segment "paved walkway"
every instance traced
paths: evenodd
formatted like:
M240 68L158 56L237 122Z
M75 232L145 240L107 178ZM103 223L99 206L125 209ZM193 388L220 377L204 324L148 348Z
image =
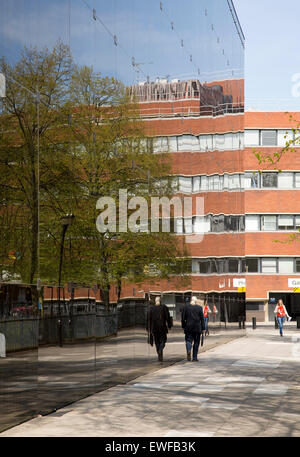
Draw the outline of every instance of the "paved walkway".
M300 331L295 328L286 329L284 338L280 338L277 329L261 327L254 330L247 328L245 336L200 353L199 362L181 361L138 378L124 385L118 385L65 407L50 415L36 418L2 433L0 437L152 437L209 437L300 436Z

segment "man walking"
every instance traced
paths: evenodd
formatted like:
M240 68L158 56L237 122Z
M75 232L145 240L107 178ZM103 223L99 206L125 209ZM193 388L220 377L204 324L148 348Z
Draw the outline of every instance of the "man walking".
M203 311L202 307L205 303L201 300L197 300L197 297L193 296L191 300L190 304L186 305L182 313L182 328L184 329L186 345L187 356L187 360L190 361L191 359L191 352L193 356L193 361L197 361L197 358L200 341L200 335L204 332L205 326ZM197 304L197 301L200 302L200 304Z
M150 307L150 309L147 320L147 329L149 333L153 335L157 353L158 355L158 361L163 362L163 350L167 341L167 337L168 329L171 329L172 325L172 321L170 315L168 307L166 305L162 305L160 297L155 297L155 305Z

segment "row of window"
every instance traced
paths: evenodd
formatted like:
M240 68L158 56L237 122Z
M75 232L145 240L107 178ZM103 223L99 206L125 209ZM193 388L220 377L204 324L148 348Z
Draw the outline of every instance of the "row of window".
M288 142L293 141L300 135L296 134L292 129L266 129L262 130L254 129L248 130L248 129L244 131L244 142L246 147L264 146L285 147ZM297 147L297 141L295 145Z
M275 274L277 273L282 274L287 274L300 273L300 258L294 257L279 258L275 257L264 258L260 257L256 258L216 258L196 259L192 259L192 273L201 274L220 274L233 273L237 274L250 273Z
M300 215L291 215L289 214L283 215L223 215L225 214L216 215L209 214L204 216L195 216L188 218L184 218L170 219L170 229L172 233L182 234L203 233L212 233L254 231L274 231L289 230L291 231L300 230Z
M150 140L153 152L157 153L168 152L179 152L183 151L196 152L208 152L217 150L221 151L228 150L238 150L247 147L267 146L280 147L285 147L287 142L294 141L297 136L292 129L266 129L262 130L256 129L248 129L243 132L236 132L209 134L194 135L190 134L185 134L177 136L159 137L148 139L148 148ZM294 146L300 145L296 142Z
M186 134L178 136L158 137L153 138L153 152L157 153L170 152L179 152L183 151L196 152L206 152L218 150L220 151L227 150L236 150L244 148L244 133L240 132L232 133L218 134L207 134L196 136L197 135Z
M222 175L215 174L210 176L205 175L189 177L185 176L179 176L174 179L174 187L180 192L184 193L201 192L214 191L233 190L256 189L276 188L281 189L300 189L300 172L264 172L260 173L256 172L247 172L243 173L237 173L231 174L225 173Z

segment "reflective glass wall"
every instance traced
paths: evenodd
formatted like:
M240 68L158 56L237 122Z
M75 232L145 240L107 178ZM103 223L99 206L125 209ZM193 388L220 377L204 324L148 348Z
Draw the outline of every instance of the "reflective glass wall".
M174 283L174 264L182 244L176 239L128 229L118 219L117 229L102 230L99 218L102 197L114 198L115 210L121 207L120 189L126 189L127 195L143 197L148 202L152 195L170 195L170 188L161 186L166 177L220 174L242 171L241 154L235 147L229 155L221 148L214 152L193 148L200 135L243 132L243 53L244 39L231 0L150 1L118 0L1 0L0 29L0 378L0 430L5 429L39 414L45 414L109 386L125 382L156 366L156 350L147 344L146 317L150 296L162 295L175 321L181 317L176 310L192 292L215 290L207 283L204 288L193 278L182 284ZM175 345L168 349L167 361L176 360L180 356ZM230 204L241 214L241 201L236 192ZM182 253L189 258L194 256L195 242ZM210 203L205 195L205 213L212 214ZM173 137L178 137L178 148L172 152ZM179 325L174 334L181 341ZM213 257L222 255L216 247ZM158 141L162 141L162 146L157 152ZM188 142L179 155L180 146Z

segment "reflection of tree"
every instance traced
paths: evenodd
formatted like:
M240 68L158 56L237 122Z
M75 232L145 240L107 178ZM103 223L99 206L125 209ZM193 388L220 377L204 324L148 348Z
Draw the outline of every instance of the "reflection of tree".
M175 239L169 234L105 233L99 233L96 228L96 202L102 196L112 196L119 208L119 189L126 189L130 196L137 194L149 200L151 195L171 195L170 167L165 156L153 153L143 134L143 128L133 101L128 99L124 86L113 78L107 78L94 74L92 68L74 66L68 48L59 42L52 50L39 51L35 48L25 49L19 62L11 67L3 58L0 62L0 71L6 75L7 88L0 120L0 177L1 209L0 214L4 234L1 246L1 262L4 266L6 252L14 250L20 253L20 259L8 267L20 274L24 282L33 284L39 271L43 283L57 283L61 232L60 217L71 212L76 216L75 223L69 228L65 239L62 282L71 281L87 284L99 284L103 302L108 304L111 284L116 282L119 295L123 279L142 279L148 275L146 265L153 263L159 275L166 277L172 272L184 270L176 259L182 251Z
M66 101L68 83L71 73L71 60L67 46L58 43L51 53L47 50L39 51L35 48L25 48L19 61L12 67L2 58L0 62L0 68L6 79L6 96L3 100L3 107L1 119L1 166L5 181L1 180L1 185L9 187L11 199L9 203L21 205L23 214L28 228L28 238L24 250L24 256L28 258L27 266L23 271L23 279L32 284L36 274L38 259L39 205L39 182L45 193L54 191L59 183L59 178L52 167L51 146L53 142L53 133L61 121L61 114L60 110ZM65 173L69 169L60 167L60 172Z

